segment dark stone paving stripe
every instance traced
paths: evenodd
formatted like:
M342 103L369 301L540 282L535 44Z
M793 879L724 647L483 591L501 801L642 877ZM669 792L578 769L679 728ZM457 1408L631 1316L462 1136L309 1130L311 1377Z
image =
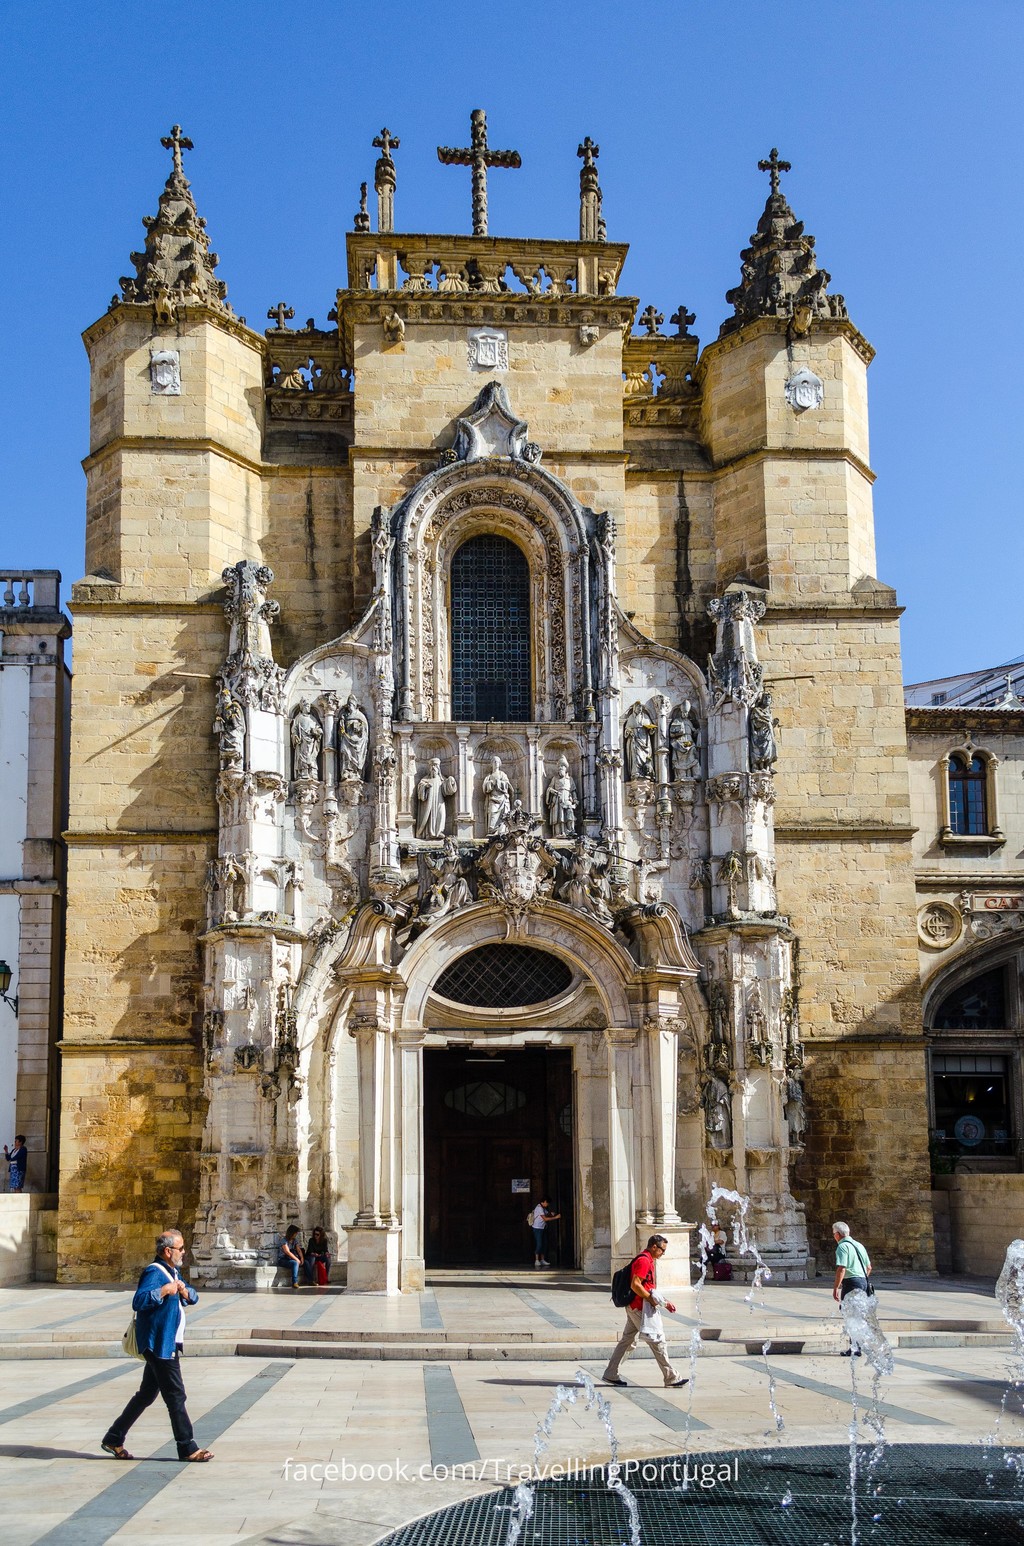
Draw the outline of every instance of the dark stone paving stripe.
M797 1375L781 1368L777 1362L771 1362L771 1372L776 1380L848 1403L852 1402L852 1389ZM942 1425L942 1419L926 1415L906 1408L879 1401L877 1410L883 1415L913 1425ZM858 1405L861 1410L874 1409L870 1394L870 1380L865 1374L858 1382ZM764 1359L740 1358L737 1363L764 1373L765 1369Z
M332 1305L336 1296L325 1295L313 1304L294 1320L291 1327L307 1327L316 1323L327 1311Z
M101 1546L172 1482L180 1477L180 1464L156 1464L136 1462L119 1477L100 1493L35 1542L35 1546ZM197 1421L201 1429L200 1444L209 1447L252 1408L294 1365L290 1363L269 1365ZM164 1445L151 1459L157 1462L177 1461L177 1450L173 1441Z
M120 1297L103 1304L51 1322L41 1324L28 1330L51 1330L74 1324L91 1317L116 1310L126 1309L130 1315L131 1298L134 1291L126 1291L124 1297Z
M0 1424L7 1423L64 1400L129 1372L138 1372L135 1364L126 1362L122 1365L106 1369L95 1374L62 1386L54 1391L29 1398L17 1404L0 1410Z
M424 1364L423 1375L431 1465L436 1466L453 1465L479 1460L480 1456L450 1366L446 1364Z
M691 1414L688 1420L685 1406L678 1406L650 1389L631 1386L623 1390L615 1388L614 1395L625 1397L658 1422L676 1432L707 1430L709 1425ZM604 1394L610 1397L613 1392L605 1390Z
M434 1291L426 1288L420 1296L419 1310L421 1329L431 1329L444 1330L444 1323Z
M514 1289L514 1293L529 1309L544 1319L553 1326L565 1329L577 1329L579 1324L563 1316L558 1312L550 1309L535 1295L524 1289Z

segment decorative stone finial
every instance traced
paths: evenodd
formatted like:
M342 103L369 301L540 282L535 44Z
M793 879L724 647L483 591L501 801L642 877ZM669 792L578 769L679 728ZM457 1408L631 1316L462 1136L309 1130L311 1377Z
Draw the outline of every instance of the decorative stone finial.
M603 198L598 179L596 160L600 153L600 147L587 135L578 147L577 155L584 160L580 172L580 241L606 241L606 229L602 211Z
M400 148L399 137L392 136L388 128L384 127L372 142L373 147L382 150L375 167L374 184L378 199L378 231L382 233L392 232L394 228L394 198L397 181L395 164L391 156L391 150ZM369 229L369 221L364 228L357 225L357 229Z
M654 306L650 303L637 320L646 328L646 336L651 337L661 336L658 332L659 327L664 321L664 315L656 310Z
M769 158L759 161L758 167L770 176L770 193L750 246L741 252L741 284L727 293L725 298L734 308L734 315L721 324L720 335L731 333L746 323L764 316L783 318L804 333L814 319L845 319L848 314L843 296L826 294L831 275L817 266L814 237L805 235L803 223L796 218L780 188L780 174L792 169L774 147Z
M285 302L279 301L277 305L268 309L267 318L275 322L275 331L293 331L286 326L287 322L293 319L295 315L294 308L287 306Z
M182 151L193 149L193 142L182 134L180 125L174 125L169 135L161 138L161 144L173 153L172 169L159 200L157 216L142 218L147 233L144 252L130 254L137 275L119 280L123 301L137 304L154 303L159 321L171 321L175 304L204 305L231 315L232 309L226 302L227 285L213 276L219 257L210 251L205 220L198 216L189 183L183 172Z
M369 232L371 228L367 204L368 185L365 181L360 184L360 195L359 208L354 219L354 231L359 232Z
M689 337L689 327L695 320L695 313L688 310L682 304L670 317L670 324L677 327L676 337Z
M488 214L486 174L489 167L521 168L521 157L517 151L494 150L488 148L486 114L481 108L471 112L471 145L465 148L437 147L439 162L449 165L469 165L472 169L472 198L473 234L486 236L488 232Z

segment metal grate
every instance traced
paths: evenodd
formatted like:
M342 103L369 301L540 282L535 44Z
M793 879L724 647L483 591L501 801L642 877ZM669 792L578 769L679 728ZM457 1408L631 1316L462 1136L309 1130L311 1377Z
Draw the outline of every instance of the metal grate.
M508 1008L539 1003L565 992L572 982L572 970L558 957L529 946L501 944L480 947L465 954L444 970L434 987L436 993L454 1002L481 1008Z
M530 631L529 568L524 554L512 541L494 534L484 534L468 540L456 551L451 568L451 604L452 716L457 721L505 720L522 722L530 719Z
M661 1480L650 1481L635 1473L622 1476L637 1498L642 1546L821 1546L850 1540L849 1449L845 1446L815 1446L789 1450L703 1453L685 1456L689 1484L684 1491L678 1478L684 1462L682 1455L645 1463L662 1469ZM1020 1546L1024 1538L1024 1506L1013 1469L1002 1463L1001 1454L964 1446L907 1444L888 1447L878 1465L869 1471L869 1446L861 1446L861 1485L858 1489L858 1536L861 1546ZM524 1546L622 1546L630 1537L623 1505L607 1491L601 1472L587 1477L538 1484L534 1512L520 1538ZM506 1546L514 1511L512 1489L504 1489L422 1518L385 1537L379 1546ZM700 1466L735 1468L736 1477L702 1487L697 1479Z

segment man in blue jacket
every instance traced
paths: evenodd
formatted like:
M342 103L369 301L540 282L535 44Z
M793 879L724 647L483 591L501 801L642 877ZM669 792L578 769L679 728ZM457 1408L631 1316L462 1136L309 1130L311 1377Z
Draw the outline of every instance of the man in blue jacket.
M157 1237L155 1259L143 1271L131 1305L135 1314L137 1343L146 1363L140 1388L108 1430L101 1443L103 1450L121 1460L134 1459L124 1446L125 1435L144 1410L160 1395L167 1407L180 1460L201 1462L213 1459L212 1452L198 1447L186 1409L186 1396L180 1368L185 1322L184 1305L198 1302L198 1293L181 1278L180 1269L185 1249L181 1233L170 1229Z

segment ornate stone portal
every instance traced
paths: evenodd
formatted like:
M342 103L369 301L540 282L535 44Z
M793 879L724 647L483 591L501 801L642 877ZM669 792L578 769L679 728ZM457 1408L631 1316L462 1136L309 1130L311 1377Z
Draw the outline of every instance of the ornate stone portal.
M696 1204L714 1179L752 1191L756 1234L766 1254L795 1271L807 1256L801 1211L788 1191L789 1148L802 1142L804 1115L795 1043L790 928L776 913L772 824L775 726L753 635L764 605L751 587L733 587L711 605L718 641L705 677L691 661L642 637L616 606L615 527L544 470L504 391L490 383L456 432L455 455L374 520L374 596L364 619L345 636L282 668L272 658L272 572L243 561L225 572L230 629L218 714L221 810L219 859L211 871L207 969L207 1124L196 1270L217 1283L258 1280L288 1197L349 1233L348 1287L395 1291L423 1284L423 1205L419 1126L424 1048L482 1036L488 1047L529 1045L540 1022L547 1045L570 1046L588 1097L579 1124L607 1147L609 1182L600 1192L581 1148L577 1186L591 1201L581 1225L582 1266L600 1273L628 1258L649 1229L682 1232L672 1259L676 1280L690 1281L680 1190ZM481 529L507 535L529 561L534 717L527 722L452 722L451 593L438 581L459 545ZM442 966L484 942L516 939L566 961L575 986L552 1020L505 1011L500 1031L486 1010L460 1009L453 1033L431 997Z

